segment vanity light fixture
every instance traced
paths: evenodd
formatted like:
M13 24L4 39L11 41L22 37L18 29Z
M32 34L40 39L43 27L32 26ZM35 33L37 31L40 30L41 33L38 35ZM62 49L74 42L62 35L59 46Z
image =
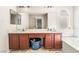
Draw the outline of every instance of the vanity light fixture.
M30 8L30 6L29 6L18 6L18 8L27 8L25 7Z
M55 8L52 6L44 6L44 8Z

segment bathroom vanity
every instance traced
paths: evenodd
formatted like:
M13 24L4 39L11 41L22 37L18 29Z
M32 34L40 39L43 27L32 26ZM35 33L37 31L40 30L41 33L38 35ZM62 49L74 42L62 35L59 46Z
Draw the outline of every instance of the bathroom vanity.
M57 32L45 31L25 31L23 32L11 32L8 34L9 38L9 49L19 50L24 49L29 49L30 47L30 42L29 44L30 38L41 38L39 39L43 40L43 47L47 49L61 49L62 47L62 33Z

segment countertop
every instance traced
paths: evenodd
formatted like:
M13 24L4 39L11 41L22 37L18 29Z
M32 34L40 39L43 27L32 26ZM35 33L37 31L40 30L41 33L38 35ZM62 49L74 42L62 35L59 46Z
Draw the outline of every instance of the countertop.
M49 31L46 29L28 29L24 31L20 30L16 31L9 31L9 33L61 33L61 32Z

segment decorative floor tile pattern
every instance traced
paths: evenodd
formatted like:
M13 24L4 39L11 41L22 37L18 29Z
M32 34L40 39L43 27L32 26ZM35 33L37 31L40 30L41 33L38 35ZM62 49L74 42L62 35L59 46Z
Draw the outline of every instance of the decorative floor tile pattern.
M10 53L62 53L62 51L61 50L51 49L47 49L41 48L37 50L30 49L26 50L11 50Z

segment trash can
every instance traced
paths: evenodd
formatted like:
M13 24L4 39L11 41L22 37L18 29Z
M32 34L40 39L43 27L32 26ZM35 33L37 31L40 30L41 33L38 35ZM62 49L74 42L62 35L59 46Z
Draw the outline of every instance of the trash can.
M41 40L38 40L34 39L32 40L31 41L31 45L33 50L36 50L40 48L41 47L40 43L41 45Z

